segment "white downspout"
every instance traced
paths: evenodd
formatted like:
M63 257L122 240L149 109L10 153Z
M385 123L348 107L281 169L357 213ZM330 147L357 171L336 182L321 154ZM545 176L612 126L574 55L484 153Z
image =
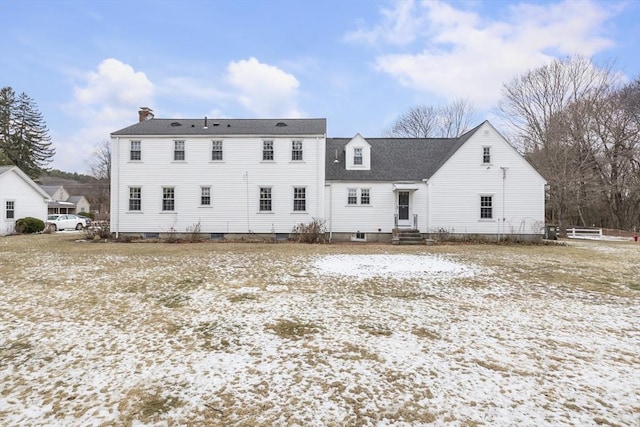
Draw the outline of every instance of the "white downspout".
M119 157L120 149L120 140L119 135L116 139L115 147L112 154L111 165L116 165L116 183L115 187L116 193L115 197L116 219L116 231L115 229L116 239L120 238L119 237L120 208L120 155ZM112 162L115 156L116 162Z

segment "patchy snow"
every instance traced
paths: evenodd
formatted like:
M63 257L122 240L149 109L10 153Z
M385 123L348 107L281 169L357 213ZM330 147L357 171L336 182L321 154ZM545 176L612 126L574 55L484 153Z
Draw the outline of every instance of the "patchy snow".
M428 254L418 255L381 254L357 255L348 255L340 254L325 256L314 262L314 266L325 274L350 276L361 280L374 277L381 277L401 279L407 279L425 276L444 278L467 277L473 276L474 272L473 268L445 259L441 256Z
M0 291L0 424L5 425L239 425L371 425L406 426L417 424L563 426L604 424L638 426L640 418L640 335L638 299L595 294L532 283L513 282L490 270L447 257L428 254L338 254L292 257L248 251L241 253L207 253L174 259L167 257L109 257L68 268L58 256L42 257L20 276L3 282ZM145 404L171 401L154 412L144 412Z

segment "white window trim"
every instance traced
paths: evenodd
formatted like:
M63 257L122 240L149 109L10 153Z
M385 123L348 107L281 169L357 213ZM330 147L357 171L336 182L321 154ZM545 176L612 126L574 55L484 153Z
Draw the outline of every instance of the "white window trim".
M209 162L212 163L223 163L225 158L225 152L224 147L225 146L224 141L224 140L215 139L217 140L211 140L211 143L209 147ZM215 143L216 143L219 142L220 144L221 149L219 150L221 154L221 159L213 159L213 147Z
M213 200L212 193L213 195L212 186L208 185L201 185L200 188L200 202L199 207L204 208L212 208L213 204ZM208 194L209 200L209 204L203 204L202 201L202 196L203 198L202 190L206 188L210 189L209 190L209 196Z
M294 214L305 214L307 213L308 203L309 202L308 197L307 186L293 186L291 196L292 194L292 199L291 212ZM296 197L295 199L296 189L304 189L304 196L305 194L304 201L305 203L304 210L295 210L295 205Z
M481 152L482 158L482 165L485 166L490 166L494 163L492 162L493 158L493 153L492 146L484 145L486 146L482 146L482 154ZM484 154L485 148L488 148L489 150L489 162L485 162L484 158Z
M495 194L491 193L481 193L478 197L478 205L479 209L478 212L478 222L496 222L495 213L496 213L495 208L496 208L495 203ZM491 197L491 210L492 218L482 218L481 214L482 210L482 197Z
M291 147L290 162L295 163L304 163L305 156L304 153L304 144L302 139L296 139L291 141ZM293 159L294 148L294 144L299 142L300 144L300 150L294 150L300 152L300 159Z
M176 204L176 187L174 186L161 186L160 210L160 213L173 213L178 212L175 210ZM171 210L165 210L164 207L164 200L165 202L164 194L164 190L166 189L173 189L173 209ZM169 200L171 199L166 199Z
M261 156L260 158L262 163L275 163L275 141L266 139L267 140L262 140L262 145ZM265 160L264 155L267 150L265 150L265 143L269 142L272 143L271 144L271 149L272 159L266 159Z
M258 214L274 214L274 210L273 195L274 195L273 186L267 185L262 185L258 187ZM270 190L269 195L270 193L270 196L268 200L270 201L270 210L261 210L261 203L262 199L261 197L262 193L262 189L268 189Z
M370 207L372 206L371 201L371 189L367 187L363 188L348 188L347 191L347 195L346 206L349 207ZM362 201L362 191L364 190L368 190L369 192L369 203L367 204L363 204ZM355 190L356 192L356 203L349 203L349 190Z
M139 185L130 185L132 186L128 186L127 209L127 213L141 213L143 212L142 207L142 190L143 186ZM138 210L132 210L130 209L131 205L131 200L135 200L131 198L131 189L134 189L132 188L136 188L140 190L140 199L136 199L140 201L140 209Z
M173 153L172 162L181 163L185 163L186 161L186 141L184 140L173 140L174 145L173 149ZM176 153L180 151L176 149L179 142L182 142L183 148L182 152L184 158L180 160L181 159L176 159Z
M3 216L6 221L12 221L10 222L16 221L16 199L5 199L3 205ZM7 204L10 202L14 203L13 204L13 210L12 208L13 214L13 218L9 218L6 213L10 210L8 209L7 208Z
M129 143L128 162L131 162L138 163L142 162L142 145L141 140L130 140ZM131 159L133 151L134 153L133 147L133 143L138 143L139 145L139 150L134 150L139 153L139 159Z

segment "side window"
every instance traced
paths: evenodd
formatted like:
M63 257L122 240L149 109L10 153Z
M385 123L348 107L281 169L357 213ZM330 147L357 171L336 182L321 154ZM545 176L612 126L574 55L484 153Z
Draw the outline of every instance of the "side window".
M212 151L211 160L214 161L222 161L223 159L223 142L221 141L212 141Z
M296 141L292 141L292 155L291 160L294 161L302 161L303 159L303 145L301 140L294 140Z
M357 204L357 189L348 189L348 199L347 201L348 205L353 205Z
M259 210L262 212L270 212L272 209L272 191L271 187L260 187Z
M206 186L208 187L201 187L201 206L210 206L211 204L211 187Z
M129 211L140 211L141 209L141 187L130 187L129 190L130 194L129 195Z
M295 187L294 190L293 207L293 211L297 211L301 212L306 211L306 187Z
M480 197L480 219L493 219L493 196L486 195Z
M185 141L183 140L178 140L174 141L174 160L177 161L184 161L185 159Z
M175 211L175 189L172 187L163 187L162 190L163 190L162 209L164 211Z
M141 160L141 141L130 141L130 160L135 161L137 161Z
M6 201L5 210L5 218L8 219L14 219L15 217L15 201Z
M483 164L490 164L491 162L491 147L488 146L484 146L483 149Z
M369 205L370 203L370 190L368 189L361 189L360 202L361 205Z
M269 161L274 160L274 145L273 141L263 141L263 157L262 157L264 161Z

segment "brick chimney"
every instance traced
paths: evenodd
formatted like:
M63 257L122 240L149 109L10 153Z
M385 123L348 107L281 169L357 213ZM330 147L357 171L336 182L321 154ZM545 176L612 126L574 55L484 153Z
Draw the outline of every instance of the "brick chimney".
M147 107L140 107L139 112L139 122L141 122L154 118L153 110Z

